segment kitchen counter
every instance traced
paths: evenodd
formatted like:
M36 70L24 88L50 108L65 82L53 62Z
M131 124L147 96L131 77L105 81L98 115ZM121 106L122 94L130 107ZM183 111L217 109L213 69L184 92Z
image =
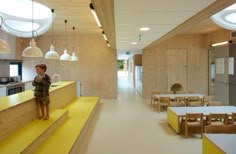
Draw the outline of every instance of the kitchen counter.
M9 108L20 104L30 100L34 99L33 90L29 90L16 94L12 95L3 97L0 98L0 112ZM55 87L50 87L49 91L50 93L54 91L64 87L70 84L75 83L75 81L61 81L60 85L57 84L59 83L54 83L51 85L59 85ZM19 84L21 83L11 83L13 84L8 84L8 86L10 86Z
M37 118L37 108L34 97L34 93L32 90L28 90L23 92L8 96L0 97L0 141L14 132L18 129L19 129L26 124ZM50 87L49 92L50 90L50 110L63 108L65 106L70 102L77 97L76 92L76 82L74 81L61 81L59 86L58 84L60 83L55 83L51 84L57 86L55 87Z
M33 81L22 81L20 82L11 82L7 84L2 84L1 83L0 88L2 87L6 87L13 86L26 83L31 82Z

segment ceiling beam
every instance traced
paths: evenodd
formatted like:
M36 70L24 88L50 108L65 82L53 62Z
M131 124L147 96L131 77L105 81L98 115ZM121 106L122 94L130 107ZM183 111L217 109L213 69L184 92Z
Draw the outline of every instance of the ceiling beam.
M103 29L106 35L111 46L111 48L116 49L116 36L115 23L114 6L114 0L91 0L92 3L100 21ZM101 34L102 36L102 33Z
M169 39L179 33L198 24L202 21L208 18L209 18L216 13L233 4L236 3L236 0L216 0L216 1L200 12L195 15L178 26L172 30L155 41L146 47L146 48L150 48L155 45L160 43L168 39Z

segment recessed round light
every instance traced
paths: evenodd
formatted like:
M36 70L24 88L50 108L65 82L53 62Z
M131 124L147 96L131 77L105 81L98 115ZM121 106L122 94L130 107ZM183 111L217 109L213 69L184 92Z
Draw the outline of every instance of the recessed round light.
M138 42L133 42L130 44L136 45L137 43Z
M151 29L148 27L143 27L139 29L141 30L139 31L149 31Z

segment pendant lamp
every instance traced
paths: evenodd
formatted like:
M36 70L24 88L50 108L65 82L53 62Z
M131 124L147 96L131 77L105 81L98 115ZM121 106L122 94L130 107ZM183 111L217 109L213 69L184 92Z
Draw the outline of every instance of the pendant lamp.
M10 53L10 48L8 44L8 43L1 39L0 40L0 53Z
M34 1L32 0L32 39L30 43L30 46L24 49L22 55L24 57L43 57L43 54L40 48L36 47L36 42L34 40L34 15L33 17L34 13L33 8Z
M50 49L45 55L45 59L60 59L60 56L59 55L55 50L53 43L53 21L54 9L51 10L52 14L52 37Z
M8 43L1 39L0 40L0 53L10 53L10 48L8 44ZM3 18L0 16L1 21L0 25L0 29L1 29L3 22Z
M78 58L75 53L74 46L74 32L75 34L74 30L75 32L75 27L73 27L73 53L72 54L70 62L71 61L78 61Z
M67 32L66 34L67 26L67 20L65 20L65 38L66 46L63 54L61 55L60 60L67 61L65 60L70 60L71 58L69 54L68 55L67 46L67 40L66 36Z

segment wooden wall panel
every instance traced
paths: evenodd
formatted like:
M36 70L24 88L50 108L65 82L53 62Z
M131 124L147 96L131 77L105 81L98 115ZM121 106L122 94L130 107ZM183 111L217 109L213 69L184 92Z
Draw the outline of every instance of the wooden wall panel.
M51 76L56 73L60 74L63 80L81 80L81 92L82 96L99 96L102 98L117 98L117 80L116 60L117 56L115 50L107 47L106 43L101 35L75 35L75 47L76 53L79 58L79 62L73 62L54 60L47 60L43 58L23 58L23 80L32 80L35 75L34 65L41 63L44 63L48 65L48 69L47 73ZM51 41L49 36L44 36L37 38L37 46L41 48L44 53L49 49ZM54 36L55 40L55 47L56 51L62 54L64 50L65 46L65 40L63 36L58 36ZM68 38L68 43L67 48L70 55L72 52L72 38ZM22 46L28 45L28 40L22 40L16 42L20 42Z
M230 39L230 33L231 31L229 30L223 29L221 30L207 34L204 35L203 44L204 42L204 47L209 48L210 48L210 45L216 43L227 41L231 40Z
M208 61L207 57L208 53L206 48L203 47L203 35L178 35L168 40L163 42L144 49L143 52L143 97L150 97L151 91L156 90L162 91L166 91L170 88L167 81L171 80L176 78L175 74L171 74L171 78L168 72L174 69L170 65L169 61L172 56L168 55L168 50L176 50L176 52L181 49L186 49L187 53L187 76L186 91L191 90L196 90L201 93L207 94L208 88ZM181 58L177 58L176 61L181 60Z
M168 49L167 54L168 59L167 61L168 79L168 90L170 90L172 85L178 83L182 85L183 86L183 90L186 91L187 84L187 50L185 49Z

